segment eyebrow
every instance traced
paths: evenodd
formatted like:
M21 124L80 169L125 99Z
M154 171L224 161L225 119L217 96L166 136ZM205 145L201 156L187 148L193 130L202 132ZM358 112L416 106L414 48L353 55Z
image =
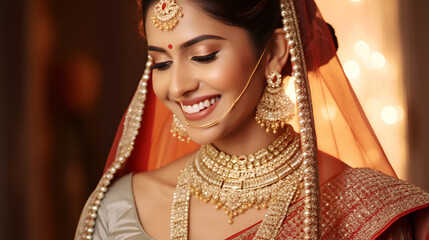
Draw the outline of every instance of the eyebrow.
M196 37L187 41L180 45L180 46L182 49L187 48L199 42L210 39L221 40L227 40L224 38L219 36L213 35L203 35ZM167 51L164 49L159 47L151 46L149 45L147 48L148 51L154 51L161 52L165 53Z
M164 54L166 51L166 50L162 48L153 46L148 46L147 49L149 51L163 52Z
M185 42L186 43L181 44L181 49L189 47L199 42L210 39L223 40L227 40L224 38L219 36L213 35L201 35Z

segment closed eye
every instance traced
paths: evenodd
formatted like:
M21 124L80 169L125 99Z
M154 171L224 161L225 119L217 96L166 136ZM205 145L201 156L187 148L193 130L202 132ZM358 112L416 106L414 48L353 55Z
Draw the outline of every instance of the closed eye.
M215 52L207 55L201 56L195 56L191 58L191 60L202 63L209 63L215 60L216 58L216 56L219 51L217 51Z
M216 58L216 56L219 51L217 51L210 54L202 56L195 56L190 59L201 63L209 63L215 60ZM172 61L164 61L166 62L154 63L150 70L158 69L159 70L165 70L169 68L169 67L172 63Z
M155 63L151 66L151 70L157 69L160 70L164 70L169 69L167 68L171 65L172 61L165 61L167 62Z

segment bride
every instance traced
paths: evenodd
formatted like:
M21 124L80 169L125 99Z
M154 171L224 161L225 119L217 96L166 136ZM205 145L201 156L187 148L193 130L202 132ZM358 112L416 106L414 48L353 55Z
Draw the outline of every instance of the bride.
M153 0L141 2L142 30L147 40L148 59L143 77L118 130L103 176L84 208L75 239L363 239L414 239L425 239L428 235L428 216L429 194L411 184L397 179L351 88L336 57L334 43L326 23L312 0L248 0L244 1L208 0Z

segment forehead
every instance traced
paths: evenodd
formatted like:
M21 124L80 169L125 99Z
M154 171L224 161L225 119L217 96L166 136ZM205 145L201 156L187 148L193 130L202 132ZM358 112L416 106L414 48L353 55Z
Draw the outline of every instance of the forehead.
M201 35L215 35L223 37L229 40L243 40L243 34L246 35L245 30L238 27L227 25L217 20L212 17L195 3L182 0L177 2L182 8L183 17L177 17L178 22L172 30L167 31L156 28L151 19L154 14L154 8L158 1L150 6L145 22L146 37L149 45L158 46L162 46L170 44L179 44Z

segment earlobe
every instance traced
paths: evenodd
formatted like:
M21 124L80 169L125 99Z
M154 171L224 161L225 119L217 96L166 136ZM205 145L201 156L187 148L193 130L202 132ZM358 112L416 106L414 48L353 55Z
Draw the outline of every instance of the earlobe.
M274 71L281 72L287 61L289 56L289 47L285 38L285 33L282 29L278 28L273 33L267 47L267 62L265 72L266 77Z

